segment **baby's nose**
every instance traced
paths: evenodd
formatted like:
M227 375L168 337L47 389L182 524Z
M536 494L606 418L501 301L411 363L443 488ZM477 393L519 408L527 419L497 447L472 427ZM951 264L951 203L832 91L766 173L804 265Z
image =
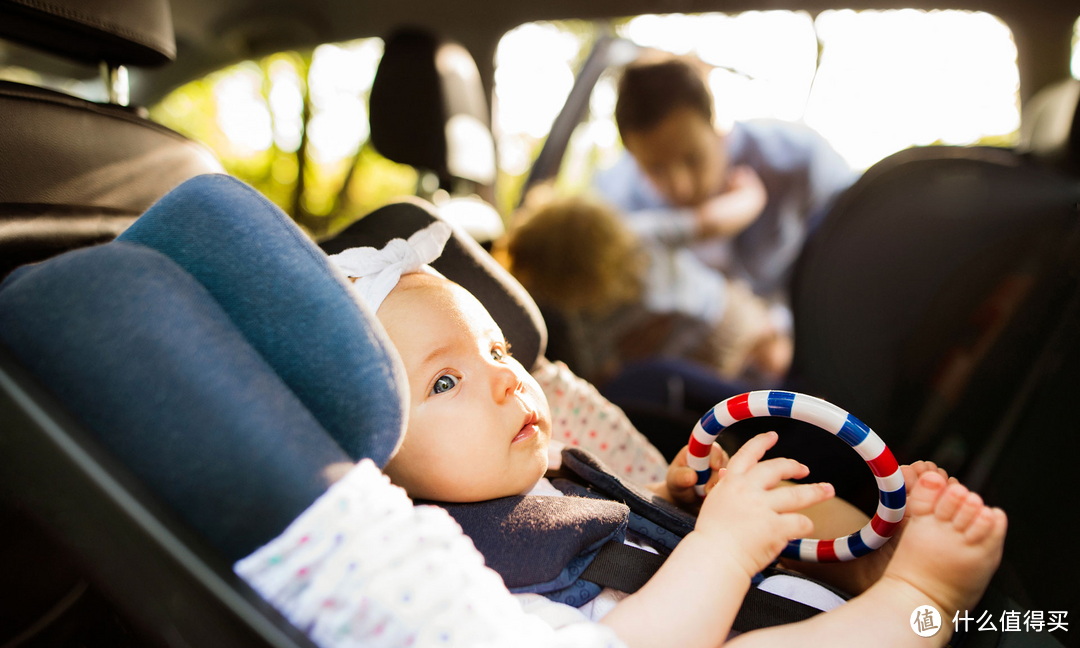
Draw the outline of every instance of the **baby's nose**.
M497 401L501 401L513 395L523 388L523 384L521 380L517 375L510 367L503 366L495 368L492 383L494 395Z

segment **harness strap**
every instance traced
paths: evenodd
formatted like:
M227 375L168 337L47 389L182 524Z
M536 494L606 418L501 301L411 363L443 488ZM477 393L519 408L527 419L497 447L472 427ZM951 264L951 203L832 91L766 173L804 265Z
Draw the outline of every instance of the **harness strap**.
M620 542L610 542L603 546L590 564L582 573L580 578L598 585L629 593L637 592L656 572L667 558ZM822 611L821 610L760 589L755 586L748 591L733 623L733 629L741 632L806 620Z
M666 558L660 555L619 542L607 542L579 577L603 587L608 587L628 593L636 592L656 573Z
M749 589L733 623L732 628L741 632L802 621L822 612L818 609L804 604L760 589L755 586Z

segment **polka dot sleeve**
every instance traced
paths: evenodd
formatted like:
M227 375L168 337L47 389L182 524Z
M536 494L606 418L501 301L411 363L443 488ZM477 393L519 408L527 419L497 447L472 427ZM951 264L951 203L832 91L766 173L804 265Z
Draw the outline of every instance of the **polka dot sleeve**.
M628 478L641 486L665 480L667 464L660 452L635 428L623 412L605 398L589 383L573 374L567 366L560 362L552 363L541 357L539 366L533 373L548 399L552 417L552 439L565 445L581 447L595 455L621 477Z
M512 646L564 648L618 648L624 646L609 627L589 622L555 624L542 613L526 614L495 572L483 566L483 558L444 509L413 505L403 490L390 484L370 460L363 460L333 486L274 540L234 565L234 571L322 648L353 646L390 647L425 646Z

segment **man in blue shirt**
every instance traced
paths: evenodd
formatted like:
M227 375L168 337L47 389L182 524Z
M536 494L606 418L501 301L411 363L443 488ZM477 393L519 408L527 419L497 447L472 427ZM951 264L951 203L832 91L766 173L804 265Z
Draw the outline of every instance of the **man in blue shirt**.
M610 169L599 174L595 186L602 196L625 213L637 232L674 246L689 246L704 261L733 279L745 279L756 294L786 303L789 276L812 223L857 176L820 135L805 125L763 119L736 124L727 134L717 131L713 124L713 98L696 67L684 59L628 65L620 81L615 117L628 154Z

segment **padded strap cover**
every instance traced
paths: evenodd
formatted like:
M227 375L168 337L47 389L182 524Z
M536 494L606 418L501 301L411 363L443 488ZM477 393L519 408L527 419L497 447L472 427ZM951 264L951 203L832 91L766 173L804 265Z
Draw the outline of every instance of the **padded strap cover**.
M512 591L547 593L565 588L579 577L601 546L610 541L621 542L625 536L629 509L618 502L576 497L516 496L484 502L464 504L439 504L453 516L484 556L486 565L499 573Z
M604 466L595 456L579 448L567 448L562 451L562 468L577 475L598 492L614 500L626 503L629 507L631 512L660 527L674 533L681 539L695 528L696 518L656 495L630 482L624 481Z

